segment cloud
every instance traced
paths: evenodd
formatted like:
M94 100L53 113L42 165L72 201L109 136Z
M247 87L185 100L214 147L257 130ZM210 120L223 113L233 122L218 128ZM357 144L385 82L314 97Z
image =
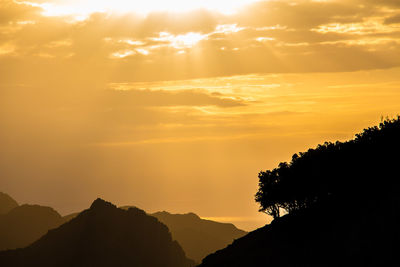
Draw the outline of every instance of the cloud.
M353 22L360 21L363 15L371 12L370 10L353 5L340 2L326 1L319 2L309 1L260 1L249 6L236 16L232 17L232 19L239 21L240 25L245 25L257 27L262 27L280 25L293 29L308 29L323 24L333 22Z
M41 9L37 7L29 6L30 5L20 4L16 3L16 1L8 0L2 0L0 3L0 26L2 25L6 25L10 23L14 23L18 21L25 21L34 19L40 17L40 13Z
M395 14L397 15L394 15L385 19L384 23L387 24L396 24L400 23L400 14Z
M69 16L55 16L51 17L40 15L39 8L9 1L2 8L4 14L9 13L6 24L0 28L0 58L3 77L7 83L49 79L65 75L79 80L100 78L111 82L158 81L224 76L254 73L266 73L351 71L378 68L390 68L400 65L398 49L400 30L396 23L396 1L261 1L248 5L235 14L228 15L204 10L197 10L186 13L154 12L147 15L128 13L123 14L100 12L94 13L84 20L74 20Z
M222 96L210 95L200 91L190 90L169 91L161 90L151 91L153 90L121 90L117 91L113 90L108 90L106 93L109 104L113 107L154 107L161 106L159 107L172 106L217 106L222 108L244 106L245 102L239 99L225 98Z
M395 0L358 0L359 3L366 4L371 4L382 7L387 7L400 8L400 4L399 1Z

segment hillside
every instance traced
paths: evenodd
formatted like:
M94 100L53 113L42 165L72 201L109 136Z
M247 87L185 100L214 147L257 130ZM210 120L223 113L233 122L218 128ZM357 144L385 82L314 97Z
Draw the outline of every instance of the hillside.
M35 205L22 205L16 207L7 213L0 216L0 250L12 249L26 247L47 233L49 229L55 228L59 226L63 223L62 217L54 210L52 208Z
M239 239L226 248L206 257L199 267L229 267L270 266L279 267L302 266L396 266L400 264L397 255L397 249L400 238L400 230L398 226L400 222L400 213L394 211L400 211L400 198L392 200L395 205L388 207L381 207L386 216L380 217L379 213L366 207L355 213L349 212L345 214L331 206L327 212L327 207L320 208L315 207L306 211L301 211L275 219L271 224L258 229Z
M161 223L155 218L136 208L125 210L119 209L110 203L97 199L88 210L81 212L78 216L56 229L50 231L44 236L26 248L9 251L0 252L0 266L128 266L167 267L189 267L194 263L187 259L180 245L172 239L167 227Z
M255 199L260 203L260 210L276 217L273 222L237 240L230 246L206 257L200 266L205 267L290 266L400 266L396 251L400 240L400 195L398 163L400 159L400 118L384 121L378 126L366 129L352 140L346 142L326 143L299 155L295 154L290 163L281 163L277 169L260 173L260 187ZM280 217L285 210L286 215Z
M1 214L5 214L7 213L14 208L18 206L18 203L8 195L4 193L0 192L0 216Z
M174 239L177 240L189 257L200 263L203 258L209 254L225 247L233 242L233 240L244 236L246 232L236 228L233 224L216 222L202 219L194 213L182 214L171 214L164 211L151 214L163 223L168 226Z

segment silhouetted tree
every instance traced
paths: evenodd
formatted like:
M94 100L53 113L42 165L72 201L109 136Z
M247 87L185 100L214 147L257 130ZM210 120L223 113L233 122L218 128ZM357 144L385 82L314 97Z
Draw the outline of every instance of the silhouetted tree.
M340 203L344 205L359 205L371 198L378 199L388 192L399 189L399 182L400 176L397 168L400 158L400 115L395 119L385 118L379 125L365 129L362 133L356 134L354 139L346 142L327 142L305 152L293 155L291 162L280 163L278 167L272 170L263 171L259 173L259 189L255 196L255 200L260 204L260 210L276 218L280 216L280 208L289 213L298 210L302 210L314 205L335 199L336 203ZM374 166L386 166L386 168L374 168Z

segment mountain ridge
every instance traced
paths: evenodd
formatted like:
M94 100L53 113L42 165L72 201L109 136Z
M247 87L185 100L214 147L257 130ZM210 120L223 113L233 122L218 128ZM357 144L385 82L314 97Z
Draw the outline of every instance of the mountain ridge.
M19 205L14 199L7 194L2 192L0 192L0 215L8 213L10 211L16 207L20 206Z
M64 221L59 213L52 208L36 205L24 204L16 207L5 214L0 215L0 250L13 249L24 247L29 245L41 237L48 232L48 230L55 228L61 225Z
M0 265L9 266L56 266L126 266L189 267L195 264L188 259L179 244L173 240L167 227L155 218L147 215L144 211L137 208L131 208L127 210L118 209L115 205L100 199L96 199L89 209L85 210L73 219L57 228L52 230L31 245L25 248L0 252Z
M159 220L168 226L172 234L173 238L177 240L185 250L189 257L200 263L203 258L209 254L225 247L233 242L237 238L241 237L248 232L239 229L231 223L223 223L202 219L196 214L191 212L186 214L173 214L165 211L161 212L152 213L151 215L156 217Z

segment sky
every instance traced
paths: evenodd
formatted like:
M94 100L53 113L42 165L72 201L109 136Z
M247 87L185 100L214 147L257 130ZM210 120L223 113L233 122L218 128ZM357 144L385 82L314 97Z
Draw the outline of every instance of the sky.
M95 198L101 197L118 205L135 205L149 212L164 210L175 213L194 212L202 217L232 223L246 230L252 230L270 221L266 215L259 213L254 197L258 187L258 172L274 168L282 161L290 161L291 155L324 142L350 139L364 128L379 123L382 117L392 117L400 113L400 0L365 0L177 1L149 1L34 0L22 1L0 0L0 190L9 194L20 203L31 203L52 206L63 215L87 208Z

